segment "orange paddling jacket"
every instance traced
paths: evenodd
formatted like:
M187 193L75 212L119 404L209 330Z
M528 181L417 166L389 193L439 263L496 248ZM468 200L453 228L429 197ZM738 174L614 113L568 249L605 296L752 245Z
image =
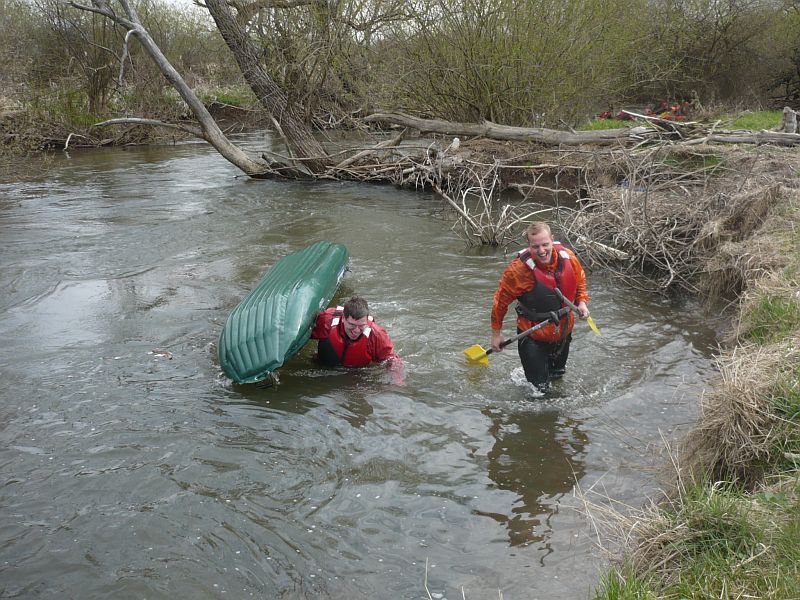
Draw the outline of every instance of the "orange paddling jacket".
M550 264L544 266L535 262L528 249L522 250L503 272L497 289L494 295L491 317L491 328L496 331L502 330L503 320L511 303L517 299L517 327L521 332L548 318L550 312L557 311L564 306L553 290L557 287L572 303L588 302L589 298L587 290L585 272L574 252L555 241ZM574 322L573 312L569 311L560 320L558 329L553 322L529 335L532 339L543 342L555 343L571 332Z

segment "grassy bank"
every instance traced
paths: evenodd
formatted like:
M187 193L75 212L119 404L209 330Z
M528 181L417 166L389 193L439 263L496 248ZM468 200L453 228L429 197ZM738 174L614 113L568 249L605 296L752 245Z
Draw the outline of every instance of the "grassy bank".
M32 90L15 98L0 97L0 138L4 143L0 147L4 153L18 155L40 150L117 145L151 143L176 138L177 130L147 126L97 127L96 124L118 116L148 114L149 118L166 122L179 122L192 119L185 104L174 90L163 88L159 94L146 94L136 93L115 95L102 110L91 110L80 91L66 89ZM240 111L237 120L247 121L249 109L255 104L255 98L248 88L241 86L236 88L202 89L199 97L212 112L227 111L227 115Z
M731 130L748 130L752 131L769 130L781 126L783 115L781 110L764 110L732 112L722 107L717 109L702 109L687 116L687 120L695 120L710 123L718 122L720 128ZM576 130L585 131L615 129L646 124L641 121L624 120L619 118L601 116L578 126Z
M718 252L729 256L717 261L740 267L745 289L739 293L731 335L717 359L720 373L701 399L701 415L696 426L673 452L673 479L666 484L665 498L632 513L623 514L600 504L588 507L596 511L606 528L605 535L621 543L624 550L603 578L595 599L800 598L800 396L800 189L789 179L777 185L774 201L749 239L720 245Z

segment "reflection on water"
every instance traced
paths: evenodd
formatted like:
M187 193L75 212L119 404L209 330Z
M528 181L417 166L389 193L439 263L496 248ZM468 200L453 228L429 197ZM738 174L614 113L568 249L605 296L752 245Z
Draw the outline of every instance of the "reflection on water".
M542 566L546 556L552 551L548 540L552 532L551 517L557 513L560 499L571 492L575 484L584 474L583 454L589 438L579 429L580 422L562 416L554 411L510 411L489 406L481 411L491 420L490 432L495 441L488 455L488 473L499 489L511 491L516 495L509 514L480 510L475 513L493 518L507 527L510 546L527 545L537 541L539 548L547 550L541 557Z
M589 273L592 311L604 337L576 326L567 374L545 399L518 385L519 360L513 350L493 355L488 366L474 369L461 352L474 343L488 344L490 299L509 258L493 248L465 249L430 193L382 187L248 180L202 143L176 147L101 151L54 158L46 178L0 184L0 358L4 384L0 391L0 595L13 597L122 598L425 598L424 581L442 597L490 598L586 597L602 564L572 495L573 486L605 482L620 501L636 504L653 485L644 465L664 432L668 437L693 419L697 390L712 371L713 331L688 308L618 288L599 273ZM352 261L335 302L356 293L365 297L406 363L406 385L393 387L382 367L353 371L320 369L310 344L280 370L280 384L269 389L231 384L217 365L216 342L228 314L278 259L321 239L346 245Z
M320 405L311 399L321 396L336 400L334 414L356 428L363 427L374 411L367 398L383 385L382 381L385 377L382 366L375 366L367 369L321 368L308 364L311 360L307 348L297 357L290 361L288 367L278 370L277 381L268 386L231 384L242 397L255 405L260 405L273 410L302 414Z

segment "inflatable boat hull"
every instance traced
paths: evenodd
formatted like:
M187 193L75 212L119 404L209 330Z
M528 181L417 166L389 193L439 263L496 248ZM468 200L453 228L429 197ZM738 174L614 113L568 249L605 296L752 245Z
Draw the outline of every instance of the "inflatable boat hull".
M327 307L337 288L347 266L349 252L343 245L321 241L283 258L270 268L254 289L233 310L228 317L219 339L218 350L219 363L225 374L237 383L251 383L261 381L302 348L309 340L317 313Z

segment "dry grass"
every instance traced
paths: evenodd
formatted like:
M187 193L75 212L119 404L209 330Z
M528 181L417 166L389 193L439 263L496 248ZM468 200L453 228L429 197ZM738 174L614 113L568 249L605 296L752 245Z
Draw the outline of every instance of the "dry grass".
M762 225L748 236L740 235L736 238L722 239L706 262L701 292L711 297L725 296L727 292L745 290L760 280L784 269L791 264L800 233L792 216L800 206L800 190L789 186L783 181L766 188L765 205L756 208L764 215ZM776 285L773 277L768 286ZM714 224L720 223L715 219ZM747 312L746 305L743 312Z
M751 487L761 480L767 465L776 459L775 453L782 447L781 443L799 424L788 420L777 412L774 402L776 383L800 371L800 332L782 343L765 347L754 344L739 346L729 353L718 357L717 361L720 371L720 382L701 400L701 414L696 427L689 434L685 440L682 450L684 472L695 478L709 476L714 480L736 481Z
M584 498L586 510L602 522L598 534L625 541L627 549L624 562L617 562L605 580L605 597L612 598L773 598L782 600L793 597L786 592L796 589L797 571L791 556L792 537L797 531L796 514L774 508L797 505L798 478L796 472L794 477L786 477L776 484L760 487L751 495L743 496L724 484L683 486L675 499L651 504L635 511L621 511L601 495L596 501Z

